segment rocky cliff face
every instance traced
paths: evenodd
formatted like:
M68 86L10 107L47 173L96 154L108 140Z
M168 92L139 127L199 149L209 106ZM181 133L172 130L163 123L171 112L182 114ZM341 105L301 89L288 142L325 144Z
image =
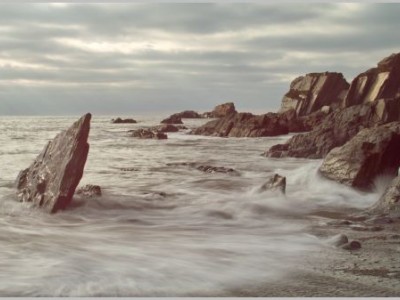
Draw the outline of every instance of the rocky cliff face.
M324 106L337 107L342 103L349 87L349 85L341 73L324 72L326 73L312 73L299 77L292 81L289 91L285 95L282 100L281 113L290 109L295 109L298 116L304 116L319 110Z
M346 97L342 105L344 107L375 101L375 100L385 98L392 98L400 96L400 53L396 54L393 54L379 62L376 68L369 69L365 72L358 75L352 82Z
M294 136L284 144L279 144L272 147L265 153L266 156L273 157L290 157L313 158L324 158L332 148L341 146L357 134L361 129L370 127L374 125L387 123L400 120L400 98L395 99L384 99L370 103L350 107L336 111L326 116L320 124L315 127L312 131Z
M353 138L341 147L335 148L329 152L319 170L322 175L328 178L350 186L362 189L368 189L372 187L373 181L379 174L397 175L397 170L400 165L400 158L399 154L400 144L400 122L395 122L375 127L363 129Z
M17 195L20 201L25 202L31 202L36 206L41 208L49 212L54 213L61 209L65 209L71 201L75 191L83 174L84 167L86 162L89 149L88 138L90 127L91 114L86 114L76 122L67 130L60 133L51 141L47 144L42 152L35 160L30 167L20 172L16 181Z

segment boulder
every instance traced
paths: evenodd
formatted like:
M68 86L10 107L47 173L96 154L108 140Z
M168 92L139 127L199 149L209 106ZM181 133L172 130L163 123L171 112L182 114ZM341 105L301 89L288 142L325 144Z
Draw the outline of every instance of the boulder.
M377 67L369 69L365 72L358 75L352 82L348 92L343 102L342 106L347 107L375 101L379 99L395 98L400 96L400 53L397 53L385 58L378 63Z
M101 188L101 186L88 184L89 185L86 185L77 189L75 193L75 194L90 198L91 197L99 197L102 195Z
M286 188L286 177L280 176L279 174L275 174L269 178L266 183L263 184L260 188L260 192L263 192L269 190L279 190L284 194L285 194Z
M400 98L394 99L383 99L370 103L353 106L340 110L338 109L324 117L321 122L314 127L312 131L296 135L291 138L284 144L280 144L273 146L265 152L264 156L275 157L324 158L333 148L341 146L351 139L362 129L378 125L400 120Z
M216 106L213 111L204 113L202 116L206 118L222 118L237 113L234 103L230 102L222 104Z
M281 112L284 112L290 109L295 109L299 117L300 116L304 116L319 110L324 106L333 107L339 107L345 96L349 87L349 83L345 79L341 73L327 72L322 73L310 73L295 79L290 85L290 89L284 96L282 100Z
M112 119L111 122L115 124L119 124L128 123L128 124L137 123L137 121L133 119L130 118L126 119L122 119L118 117L117 119Z
M161 121L160 123L167 124L183 124L183 123L180 116L176 115L171 115L171 116Z
M377 175L384 174L397 175L397 171L400 165L400 157L399 153L400 147L400 121L370 128L365 128L343 146L335 148L329 152L319 170L322 175L337 182L361 189L368 189L372 187L373 181Z
M53 140L48 142L44 149L30 167L20 172L16 180L17 194L20 201L25 202L30 202L48 212L54 213L61 209L65 209L70 203L74 194L76 188L81 180L89 149L88 138L90 127L91 114L86 114L77 121L68 129L58 134Z
M358 241L354 241L356 240L352 241L343 245L341 248L347 250L351 250L351 251L355 250L359 250L361 247L361 243Z
M179 128L178 127L171 124L164 124L166 125L161 125L163 126L158 127L158 131L161 132L178 132L179 130Z
M130 136L142 139L166 139L168 138L166 134L162 132L156 131L158 130L148 129L142 129L144 128L136 130L129 131L130 135Z
M396 176L393 180L388 187L384 193L380 198L372 207L368 209L368 212L375 214L388 214L395 217L400 217L400 176Z

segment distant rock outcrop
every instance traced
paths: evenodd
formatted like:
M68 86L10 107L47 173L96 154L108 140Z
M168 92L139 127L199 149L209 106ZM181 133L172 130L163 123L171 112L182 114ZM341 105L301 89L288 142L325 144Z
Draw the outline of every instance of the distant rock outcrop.
M368 128L377 124L379 125L400 120L400 98L395 99L383 99L369 103L350 107L336 111L326 116L320 124L315 127L312 131L305 133L296 135L291 138L284 144L279 144L272 147L265 153L266 156L273 157L291 157L314 158L324 158L332 148L341 146L352 138L363 128Z
M133 119L130 118L126 119L122 119L118 117L119 118L113 119L111 121L112 123L117 124L121 124L125 123L130 124L137 123L137 121Z
M396 176L393 180L388 187L385 192L382 196L367 212L380 215L383 214L387 214L396 217L400 217L400 176Z
M189 118L187 119L194 118L201 118L202 116L198 113L195 111L191 110L187 110L179 113L177 113L172 116L176 116L180 118Z
M167 124L157 127L157 130L160 132L178 132L179 130L180 129L176 126L171 124Z
M345 107L371 102L380 99L394 98L400 96L400 53L397 53L385 58L378 63L377 67L369 69L365 72L358 75L352 82L342 106Z
M168 137L166 134L157 130L154 130L150 128L145 128L147 129L142 128L142 129L128 131L130 134L130 136L142 139L167 139Z
M290 109L295 109L298 116L304 116L317 111L326 106L335 108L340 106L346 94L349 87L349 83L345 79L341 73L326 72L324 73L310 73L299 77L292 81L289 91L285 95L282 100L281 113Z
M209 118L221 118L229 116L237 113L234 103L230 102L222 104L216 106L213 111L204 113L203 112L202 117Z
M400 121L376 127L368 128L363 129L353 138L341 147L335 148L329 152L319 170L321 174L328 178L350 186L362 189L369 189L377 175L382 174L388 174L395 176L400 165L400 157L399 153L400 147Z
M160 123L165 124L183 124L183 123L180 116L176 115L171 115L171 116L161 121Z
M41 208L51 213L54 213L61 209L65 209L71 201L75 191L83 174L84 167L86 162L89 149L88 138L90 127L91 114L86 114L77 121L67 130L60 133L51 141L47 144L42 152L35 160L30 167L20 172L16 181L17 193L19 199L23 202L31 202L36 206Z

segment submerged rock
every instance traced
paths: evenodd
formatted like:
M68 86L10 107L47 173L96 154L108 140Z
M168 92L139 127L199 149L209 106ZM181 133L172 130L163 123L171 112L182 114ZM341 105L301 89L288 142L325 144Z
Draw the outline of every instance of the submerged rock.
M225 173L230 174L237 175L240 173L235 170L231 168L213 166L196 163L187 162L184 162L180 163L168 163L167 166L185 166L197 169L198 170L207 173Z
M130 118L126 119L122 119L118 117L117 119L112 119L111 122L115 124L119 124L128 123L128 124L137 123L137 121L133 119Z
M395 177L379 200L368 210L369 213L376 214L388 214L395 217L400 217L400 176Z
M319 170L322 175L337 182L362 189L369 189L377 175L385 173L395 176L400 165L400 157L399 153L400 147L400 122L395 122L377 127L363 129L353 138L344 145L329 152Z
M293 109L296 111L298 116L304 116L319 110L324 106L331 107L339 107L346 95L349 85L341 73L327 72L322 73L310 73L293 80L290 86L290 90L286 93L282 100L281 112Z
M31 202L36 206L41 208L51 213L54 213L61 209L65 209L70 203L74 194L76 188L82 177L89 149L88 138L90 127L91 114L86 114L77 121L67 130L60 133L51 141L47 144L42 152L35 160L30 167L20 172L16 181L17 195L21 202Z
M359 250L361 247L361 243L358 241L352 241L348 243L347 243L342 246L342 249L349 250Z
M167 124L183 124L183 123L180 116L175 115L171 115L171 116L161 121L160 123Z
M269 190L279 190L284 194L285 194L286 188L286 177L280 176L279 174L275 174L269 178L267 182L260 187L260 191L263 192Z
M339 247L343 245L348 243L349 242L348 237L344 234L338 234L329 239L327 242L329 244L336 247Z
M234 103L230 102L222 104L216 106L213 111L204 113L203 114L202 116L206 118L221 118L229 116L237 113Z
M142 129L144 128L136 130L130 131L129 130L130 136L142 139L167 139L168 137L165 133L150 129Z
M98 197L102 196L101 186L95 185L87 184L89 185L86 185L77 189L75 193L75 194L80 195L87 197Z

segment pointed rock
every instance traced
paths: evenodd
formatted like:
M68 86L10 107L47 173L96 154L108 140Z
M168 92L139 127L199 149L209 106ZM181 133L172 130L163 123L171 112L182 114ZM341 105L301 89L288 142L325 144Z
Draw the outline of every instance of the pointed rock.
M51 141L47 144L42 152L35 160L30 167L20 172L16 180L17 194L20 201L25 202L31 202L36 206L41 208L50 213L54 213L61 209L65 209L71 201L75 191L83 174L84 167L87 159L89 149L88 138L90 127L91 114L88 113L82 117L67 130L60 133Z

